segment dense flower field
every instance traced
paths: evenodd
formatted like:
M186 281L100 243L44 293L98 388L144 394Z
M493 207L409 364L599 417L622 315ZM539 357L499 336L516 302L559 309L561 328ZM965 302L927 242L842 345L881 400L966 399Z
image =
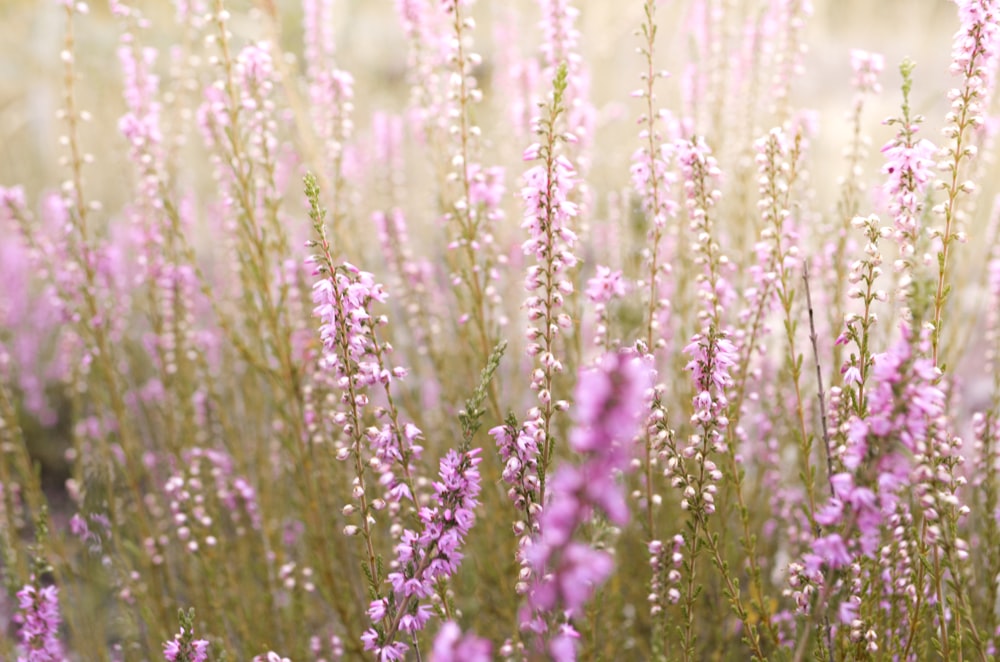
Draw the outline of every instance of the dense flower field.
M809 0L633 0L616 13L631 41L591 49L578 26L597 2L386 1L370 34L389 66L348 67L367 57L337 43L364 12L356 3L207 0L78 2L58 0L33 9L60 33L57 115L60 181L0 183L0 647L0 659L24 661L419 660L990 660L1000 653L1000 185L998 167L1000 2L955 0L953 42L888 45L940 54L940 72L864 50L825 49L839 63L824 70L807 57L812 9ZM591 73L608 62L635 91L598 103ZM118 61L95 61L92 32L113 25ZM803 88L842 90L835 113L819 113Z

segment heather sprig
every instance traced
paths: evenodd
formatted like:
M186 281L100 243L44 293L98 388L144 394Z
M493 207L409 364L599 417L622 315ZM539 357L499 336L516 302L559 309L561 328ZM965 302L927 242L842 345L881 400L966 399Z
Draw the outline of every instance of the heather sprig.
M669 262L661 252L668 221L677 216L678 206L671 196L670 187L677 177L669 169L670 144L663 135L660 121L668 111L658 107L655 86L656 81L667 77L667 72L654 70L658 27L656 20L656 3L648 0L644 5L644 20L640 31L644 40L639 49L645 60L646 67L640 77L644 85L632 94L645 101L644 113L639 117L640 130L639 137L645 143L633 154L633 164L630 169L634 188L641 197L643 209L647 216L649 245L644 255L648 268L646 279L647 313L645 342L650 351L654 353L666 346L666 340L659 335L667 331L661 320L670 305L661 289L670 273Z
M693 629L693 613L700 590L695 583L700 553L707 546L716 569L722 576L726 596L735 615L747 630L746 642L757 659L764 659L758 628L752 623L740 592L738 580L731 572L721 549L718 536L709 530L709 520L716 510L716 497L724 475L714 459L729 453L725 432L728 426L729 392L734 382L729 372L738 364L737 350L725 333L710 327L707 335L696 334L684 350L691 358L686 367L692 374L696 392L690 424L698 431L690 434L687 445L681 449L670 447L673 457L667 462L672 485L682 491L681 508L689 513L687 526L690 551L683 559L684 588L682 602L684 621L678 628L683 639L683 659L690 659L695 653L696 635ZM744 544L751 545L748 537Z
M385 316L374 316L370 309L371 304L384 302L387 296L380 284L374 282L372 274L361 271L349 263L335 267L324 223L325 211L320 204L316 178L308 174L305 179L306 193L310 206L310 215L318 241L310 240L310 246L319 247L320 253L312 258L321 277L314 286L315 314L321 319L320 336L325 352L321 365L336 373L342 408L330 415L350 444L338 446L337 459L341 461L353 460L354 473L352 495L360 508L359 514L366 553L365 568L370 590L376 593L383 577L374 539L375 512L389 507L389 516L397 518L404 502L416 500L412 463L419 459L423 448L415 441L423 434L414 424L401 422L389 389L390 383L405 376L406 372L402 367L389 368L383 358L389 348L377 338L377 328L387 323ZM377 419L388 418L390 422L377 426L366 425L366 418L372 390L380 386L385 397L386 407L376 407L371 414ZM369 492L367 473L368 469L376 471L383 493L373 498ZM360 531L358 526L350 523L343 531L350 536ZM345 516L351 516L356 509L351 503L344 507Z
M615 474L629 470L630 445L639 425L647 390L651 383L649 369L643 358L630 353L619 352L606 355L595 367L582 373L577 385L574 412L575 426L569 437L570 447L585 458L579 466L560 465L552 479L550 501L539 518L539 531L526 551L535 576L528 594L529 609L522 611L522 625L540 634L552 659L564 661L576 659L576 632L571 623L577 617L592 594L611 574L614 561L608 554L576 541L577 530L598 511L618 526L626 524L629 514L623 491L615 482ZM554 632L554 624L543 621L541 614L562 615L567 621Z
M534 437L524 430L513 415L509 414L503 425L492 428L489 433L494 437L502 467L501 479L509 485L507 496L519 513L518 519L514 522L513 530L517 538L518 551L517 558L520 568L515 587L518 594L526 594L532 574L531 565L525 553L538 529L538 517L543 508L540 493L541 480L539 472L540 449Z
M596 320L593 342L595 346L602 348L603 352L611 351L613 342L610 333L611 318L609 309L609 305L614 299L623 297L628 289L621 271L612 269L598 264L596 274L587 282L586 295L588 300L593 303Z
M544 115L536 120L536 133L542 141L529 146L524 155L525 160L542 162L524 173L521 194L524 201L524 219L521 226L528 231L528 238L522 245L524 255L534 258L535 264L528 267L525 286L530 295L525 302L529 318L527 354L537 362L531 380L531 389L537 392L538 405L531 409L524 424L525 430L539 447L539 503L545 503L546 478L555 448L555 438L551 425L555 413L569 407L565 400L554 399L555 377L565 369L556 341L574 322L568 314L560 311L574 287L566 272L578 263L572 250L577 238L569 223L577 213L577 205L569 199L575 183L575 172L571 163L558 152L559 145L567 139L559 130L560 120L565 112L564 97L567 87L568 69L564 66L558 69Z
M178 618L180 625L180 630L173 639L164 643L163 648L163 657L168 662L206 662L208 656L209 642L204 639L195 639L194 630L194 622L195 614L194 609L190 609L186 612L182 608L178 612Z
M35 539L31 551L31 565L29 578L16 594L18 611L13 620L19 625L18 634L20 645L17 649L17 662L64 662L66 658L59 628L62 621L58 587L42 580L54 571L48 559L50 538L48 508L43 505L35 515Z
M846 173L841 179L835 219L830 223L831 241L835 247L830 258L837 275L832 284L829 322L832 328L839 329L843 322L847 307L846 287L849 281L846 267L850 264L851 232L851 221L861 213L865 192L863 176L871 140L864 130L864 110L871 101L871 97L881 92L879 77L884 66L884 57L879 54L856 49L851 51L852 85L855 91L852 107L847 116L851 129L851 138L849 146L845 151L846 163ZM841 345L835 345L833 355L834 365L839 367L843 361Z
M435 639L430 659L434 662L488 662L492 659L490 642L469 633L463 635L460 627L453 621L448 621L442 625Z
M61 662L66 659L59 636L59 629L61 620L57 586L44 586L33 576L31 582L23 587L17 594L19 608L20 624L19 637L21 641L21 651L18 656L18 662Z
M937 149L933 143L926 139L917 139L917 133L925 117L913 113L910 103L910 95L913 84L912 76L915 65L907 60L900 65L902 80L902 103L900 116L887 119L885 124L898 126L896 137L881 149L887 160L881 171L887 176L885 191L889 198L887 206L893 218L893 237L898 246L899 256L894 265L898 278L900 297L908 308L912 306L911 301L914 272L918 259L918 243L921 237L921 226L928 186L932 183ZM904 314L904 318L910 316L909 312Z
M878 241L890 235L890 228L882 226L877 215L866 217L857 217L851 222L855 228L863 230L866 239L863 258L852 262L848 281L853 285L848 291L848 297L859 300L864 307L861 313L847 313L844 322L844 328L836 342L841 345L853 343L856 349L841 368L845 390L855 414L864 418L866 405L865 390L874 362L871 346L873 339L873 330L878 320L878 314L872 309L875 302L886 302L889 293L875 285L882 273L882 256Z
M733 295L731 284L726 281L723 272L729 261L722 252L717 234L714 230L714 219L712 212L722 195L718 187L722 173L704 137L698 136L692 139L679 141L677 146L679 163L682 175L686 206L692 238L691 249L695 254L695 263L700 266L702 271L697 278L700 304L699 319L717 330L722 330L723 322L722 311Z
M460 549L474 522L480 488L480 475L478 471L480 448L461 452L451 451L440 461L439 480L434 483L433 505L422 507L419 514L421 530L404 530L395 549L396 557L386 578L392 589L387 597L374 600L367 611L374 624L362 637L366 650L372 650L382 660L403 659L410 646L398 640L401 630L414 638L426 625L433 612L427 602L456 571L463 558Z
M735 582L722 555L717 538L707 530L708 519L716 510L715 498L724 475L715 460L729 452L725 431L728 426L729 396L734 383L730 372L738 363L738 350L730 339L723 311L733 296L733 289L722 273L729 263L722 251L715 232L712 211L722 196L717 186L722 173L703 138L698 137L678 144L678 158L682 172L695 261L702 268L697 277L700 305L697 317L707 332L694 334L683 353L691 357L684 369L691 372L694 385L693 412L689 422L693 428L684 447L668 446L671 456L666 469L673 486L681 491L681 508L689 513L687 525L690 548L683 562L684 588L682 601L683 623L679 628L683 641L683 658L690 659L695 653L696 639L693 616L698 593L696 574L700 554L706 543L712 554L714 563L725 579L727 595L738 618L747 624L747 613ZM756 655L762 657L755 627L751 627L749 640Z
M1000 7L995 0L957 0L961 25L954 38L950 71L961 79L958 86L947 93L952 108L946 117L947 125L942 134L950 143L942 150L940 166L944 175L935 184L945 191L945 199L933 209L943 220L943 228L936 228L933 235L940 239L940 248L937 255L938 270L933 313L932 355L935 365L939 363L941 328L944 305L949 293L948 280L948 262L952 243L964 240L962 226L964 213L959 207L960 195L972 193L976 186L975 182L963 179L964 166L977 155L973 130L985 121L985 106L991 97L995 83L997 60L1000 55Z

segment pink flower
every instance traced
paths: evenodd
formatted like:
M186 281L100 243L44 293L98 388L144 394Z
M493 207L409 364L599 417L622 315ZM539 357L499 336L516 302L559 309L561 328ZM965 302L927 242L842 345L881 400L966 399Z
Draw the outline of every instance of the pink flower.
M877 80L884 67L884 58L881 54L873 53L858 49L853 49L850 54L851 64L855 76L852 82L859 93L877 94L881 92L881 86Z
M536 624L538 611L563 611L571 618L577 615L596 590L612 572L614 564L610 554L572 540L580 526L591 517L595 509L602 510L611 522L621 525L627 521L628 510L621 487L614 478L615 472L629 470L629 443L638 430L640 414L646 407L646 394L651 382L650 368L635 354L621 352L605 355L595 368L580 374L576 392L576 425L570 436L571 447L586 458L580 466L560 465L550 482L551 498L539 520L540 531L525 552L537 578L529 593L530 609L522 613L522 625ZM550 640L550 653L559 659L574 659L576 643L559 635Z
M435 639L430 658L431 662L488 662L493 659L491 653L491 645L489 641L479 638L472 634L463 635L459 626L453 621L444 622Z
M18 662L63 662L65 657L59 637L59 628L61 621L59 610L58 589L54 586L39 588L33 583L28 583L17 594L21 626L18 634L22 644L21 653L18 658Z
M627 290L621 270L612 271L609 267L598 265L596 275L589 280L586 292L587 297L593 302L606 304L614 298L624 296Z

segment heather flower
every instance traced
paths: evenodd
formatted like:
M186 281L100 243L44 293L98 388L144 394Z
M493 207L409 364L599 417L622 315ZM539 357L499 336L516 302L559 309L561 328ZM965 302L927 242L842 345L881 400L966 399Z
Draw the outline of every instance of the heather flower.
M590 279L585 293L592 302L599 304L606 304L615 298L624 296L626 292L626 284L620 270L613 270L606 266L598 265L595 276Z
M630 469L628 444L637 431L650 383L650 371L644 360L630 353L621 352L607 355L595 367L581 372L576 391L575 425L570 437L571 447L585 459L579 466L561 465L551 480L551 498L540 516L539 534L527 551L536 579L529 593L530 612L522 613L522 626L541 631L546 629L539 622L539 613L565 613L570 620L579 614L584 604L611 573L614 563L609 554L573 540L578 530L598 510L616 525L624 525L628 518L628 509L621 487L615 482L615 473ZM548 652L558 659L575 659L574 630L564 629L549 637Z
M914 135L918 127L915 119L911 125L901 127L898 136L881 150L887 160L881 171L887 176L885 191L889 197L889 210L893 217L897 240L900 244L902 253L906 256L912 256L914 251L913 242L918 232L918 223L926 190L933 178L933 169L936 164L935 157L939 149L927 139L915 140Z
M730 285L721 272L726 260L714 232L711 211L721 198L721 192L717 187L722 174L710 148L702 136L677 142L678 160L681 170L692 239L691 249L698 255L697 263L702 265L704 271L698 275L698 295L703 307L700 314L714 326L720 328L722 308L735 296Z
M207 658L207 652L209 643L205 640L196 640L190 643L189 647L185 647L177 638L164 644L164 658L169 662L204 662ZM176 637L182 637L184 632L180 632Z
M501 477L510 486L506 495L523 515L514 525L514 531L518 538L518 557L521 567L515 589L520 595L528 592L531 566L522 551L530 546L532 537L537 533L538 515L541 510L540 484L538 463L539 455L539 447L534 435L517 425L515 420L510 419L503 425L495 427L488 432L494 437L503 467Z
M878 216L873 215L866 218L856 217L852 220L852 227L863 229L866 240L863 257L851 263L847 279L851 284L846 297L860 300L863 305L862 313L850 313L845 316L844 329L836 342L840 344L854 343L857 350L841 368L845 383L848 387L845 391L852 401L854 411L862 416L866 405L865 389L874 361L870 347L873 329L877 323L878 316L874 309L876 303L888 300L888 293L877 285L882 272L882 255L879 245L881 239L890 235L892 229L881 226Z
M588 282L585 294L595 305L596 327L593 342L598 346L605 345L605 351L610 350L609 327L611 322L608 311L608 305L613 299L623 297L627 290L626 283L620 270L612 271L609 267L598 265L596 274Z
M577 205L569 199L575 184L575 170L567 158L556 152L560 139L557 131L557 122L565 110L563 97L566 89L566 69L561 67L554 83L554 90L545 116L536 121L536 131L545 142L530 146L525 153L525 159L543 161L524 173L521 194L524 204L524 217L521 227L528 231L528 239L521 245L525 256L533 256L536 263L528 268L525 287L530 294L525 303L530 324L527 331L527 354L535 360L536 368L532 373L530 388L537 392L538 405L530 410L523 427L540 448L539 475L546 475L553 450L550 428L554 412L565 409L566 402L554 399L552 392L555 376L563 371L563 364L557 354L556 341L563 331L572 326L572 319L567 313L559 312L565 305L565 298L575 290L569 271L578 263L572 250L577 237L569 225L578 212ZM545 503L544 487L540 487L539 503Z
M686 448L679 452L673 448L673 456L668 463L668 470L673 476L672 483L683 492L681 507L710 514L715 511L716 482L722 479L722 472L708 455L709 451L724 452L727 447L724 433L729 423L726 413L729 405L727 392L734 385L730 372L738 363L738 352L730 340L723 334L711 332L706 336L697 333L683 351L693 358L685 366L692 374L697 392L693 400L694 408L690 421L700 428L700 434L691 434ZM698 470L686 465L687 459L693 459L703 468Z
M270 651L265 655L261 655L253 657L253 662L291 662L290 658L284 657L274 651Z
M463 452L450 451L440 460L439 479L433 483L434 495L430 505L420 508L418 516L422 526L420 531L409 529L403 531L395 548L396 558L385 580L393 587L390 600L379 599L370 604L369 614L375 626L361 637L366 650L371 650L383 660L403 659L408 649L407 645L395 639L400 630L412 635L425 627L433 612L425 601L434 594L436 585L452 576L464 558L460 548L475 521L475 510L481 488L478 468L480 448Z
M488 662L494 659L491 654L491 645L489 641L478 637L470 633L463 635L459 626L454 621L448 621L442 625L434 641L433 647L430 658L431 662Z
M450 35L442 40L443 56L449 69L446 90L447 100L443 115L448 121L446 129L450 142L450 161L449 186L443 193L444 219L449 225L449 249L458 253L451 258L449 277L454 286L465 285L458 293L462 307L463 319L471 318L479 349L485 359L492 344L493 325L507 322L496 312L502 303L498 286L500 261L493 229L504 216L500 203L505 189L503 168L480 164L478 152L482 127L476 124L475 106L484 97L472 72L482 63L482 56L472 50L471 32L475 24L471 14L471 0L446 0L438 5L446 13Z
M669 219L676 217L679 207L670 194L670 189L677 177L669 168L669 160L672 156L672 144L665 142L660 120L670 117L667 111L656 107L655 81L668 75L666 71L654 71L654 57L657 31L655 2L647 1L645 5L645 19L642 30L645 40L639 50L645 56L646 68L641 76L644 86L632 94L644 100L645 108L639 118L640 130L639 137L643 144L633 155L630 170L632 187L641 198L649 229L647 233L648 247L643 249L643 258L648 267L648 290L646 335L645 340L647 349L652 352L667 345L666 339L655 337L664 331L660 322L669 304L661 288L665 277L672 269L664 258L662 244Z
M900 67L903 80L902 89L903 99L901 116L886 120L886 124L898 126L896 137L881 149L887 163L882 167L882 173L887 176L883 189L887 199L887 208L893 219L893 237L899 246L899 257L894 266L899 275L899 285L903 301L908 298L911 284L918 237L920 233L919 222L922 217L927 188L932 183L938 148L928 140L916 138L924 117L911 114L909 98L912 84L913 63L905 61Z
M58 589L54 586L38 587L34 580L22 588L17 594L19 610L18 618L21 624L18 635L22 645L17 662L62 662L66 659L59 636L61 618L59 610Z
M538 0L543 16L540 24L542 31L541 49L546 69L543 75L548 81L555 77L560 67L566 67L566 84L564 97L566 105L566 121L568 133L575 148L572 158L573 168L582 172L587 171L587 158L582 154L592 137L597 112L588 99L590 80L579 51L580 33L574 25L581 11L568 0Z
M660 540L653 540L647 546L652 575L648 599L651 615L655 617L661 614L668 604L675 604L680 600L681 594L677 587L682 577L680 571L683 561L683 549L685 545L685 538L680 534L676 534L673 538L669 547Z
M408 374L404 367L390 367L387 361L388 345L376 336L377 328L387 323L387 318L373 314L371 307L377 303L384 303L388 297L382 285L375 282L372 274L345 263L331 277L318 280L313 287L314 315L320 318L320 335L326 351L320 365L336 373L344 411L333 414L333 420L352 441L352 447L338 449L338 457L344 461L353 454L359 482L362 463L367 462L377 469L380 483L384 488L383 498L394 504L415 499L411 464L420 458L423 448L418 442L423 433L417 426L401 419L390 395L390 384ZM364 426L364 411L370 401L369 391L380 386L389 407L376 409L377 418L387 413L387 421L379 425ZM368 500L361 482L362 517L367 518Z
M985 122L985 109L988 105L993 89L997 60L1000 55L1000 8L995 0L957 0L961 25L955 35L953 44L951 73L961 77L960 87L952 89L948 94L951 106L943 133L949 143L942 153L940 166L944 172L940 186L945 190L945 200L934 208L943 219L943 228L939 229L940 251L938 258L938 275L934 299L932 347L933 362L938 365L942 314L947 293L947 269L951 244L962 237L958 226L961 214L957 206L960 194L969 194L977 188L974 182L964 180L963 162L973 159L978 150L971 132Z
M209 644L208 640L194 638L194 623L195 613L193 608L185 612L182 608L178 613L178 619L180 623L180 630L173 639L164 643L164 657L167 662L203 662L207 661Z
M860 94L879 94L882 89L878 78L884 67L884 57L880 54L857 49L853 49L850 53L851 66L855 76L851 83Z

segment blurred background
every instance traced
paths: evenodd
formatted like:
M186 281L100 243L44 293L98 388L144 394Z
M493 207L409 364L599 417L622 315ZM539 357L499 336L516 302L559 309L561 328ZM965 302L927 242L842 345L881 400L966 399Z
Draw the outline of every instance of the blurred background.
M907 56L917 62L913 100L917 111L928 115L928 138L944 114L943 92L950 83L947 71L952 34L957 26L954 4L945 0L813 0L813 14L806 26L806 76L795 81L792 102L819 111L823 129L815 146L836 160L848 126L844 116L851 106L849 49L859 48L884 54L887 63L882 83L886 90L866 114L876 148L892 136L890 128L878 128L878 122L898 109L898 63ZM61 99L63 12L54 0L0 0L0 184L23 183L32 200L40 190L58 185L64 175L58 164L59 127L55 113ZM402 111L408 98L405 74L407 47L392 0L337 0L338 21L335 32L340 65L355 75L357 123L362 133L373 110ZM123 110L116 50L121 27L104 0L92 0L90 14L77 24L80 105L95 117L83 134L84 147L109 166L90 170L87 181L93 195L111 205L116 201L116 174L126 146L115 125ZM637 112L627 93L637 85L639 65L634 34L642 19L642 1L586 0L574 3L581 8L582 51L592 73L592 97L602 115L597 145L618 145L624 135L635 134L631 119ZM538 41L536 2L527 0L477 3L475 45L489 69L494 62L498 27L513 25L523 53L531 53ZM684 0L660 3L660 46L666 68L676 74L690 50L682 19L693 2ZM238 37L259 38L266 36L265 2L228 1ZM173 3L168 0L147 0L136 3L157 28L143 37L167 48L176 36L171 33ZM301 2L276 0L283 44L289 52L301 55ZM597 159L596 172L618 184L627 182L629 150L608 150L612 161ZM753 12L758 3L745 0L723 0L738 11Z

